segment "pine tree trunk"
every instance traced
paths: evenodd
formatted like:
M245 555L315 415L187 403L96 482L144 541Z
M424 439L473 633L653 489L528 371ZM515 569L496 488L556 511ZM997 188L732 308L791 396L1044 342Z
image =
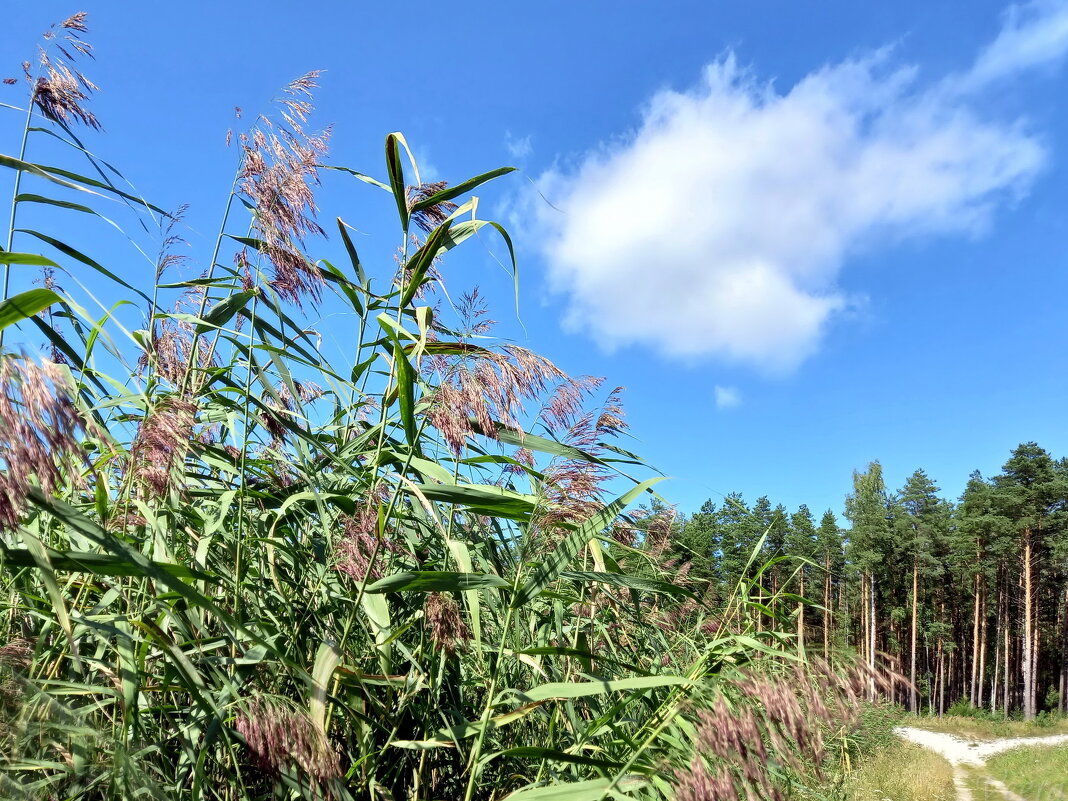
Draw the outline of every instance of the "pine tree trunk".
M1025 720L1033 720L1035 716L1035 693L1033 664L1035 652L1034 643L1032 551L1031 529L1024 529L1023 558L1024 610L1022 669L1023 677L1023 712Z
M864 664L868 664L867 651L868 638L867 635L868 630L867 617L868 612L867 589L867 577L865 573L861 575L859 629L857 638L859 655Z
M832 618L831 597L831 586L830 557L829 553L825 558L824 593L823 631L824 647L824 654L828 657L830 650L830 630Z
M916 685L916 659L918 616L918 562L914 560L913 572L910 647L910 698L909 709L915 715L918 711L918 693Z
M969 692L969 703L974 709L978 704L978 667L980 646L979 642L980 636L979 632L980 626L980 574L977 569L974 577L973 596L973 622L971 664L971 672ZM981 558L977 552L977 559Z
M957 690L956 677L956 670L958 658L962 656L963 648L955 648L949 652L947 660L946 694L951 705L954 698L963 698L963 692Z
M1068 713L1068 584L1066 584L1064 598L1062 605L1061 624L1060 670L1059 685L1059 697L1058 712L1063 715Z
M761 632L763 629L763 614L755 606L752 612L754 619L754 626L757 632ZM757 602L758 606L763 604L763 589L762 580L758 582L756 590Z
M1006 614L1003 582L1003 572L999 570L997 576L997 590L996 623L994 642L994 648L995 662L991 682L990 711L995 712L997 707L997 689L1000 672L1002 651L1001 646L1001 633L1006 621Z
M937 692L938 704L937 708L939 717L943 716L944 708L944 656L943 639L940 634L937 651Z
M1000 647L1002 619L1001 614L1001 599L999 590L998 609L994 641L994 654L995 658L991 680L990 703L990 710L992 713L996 710L997 698L997 685L999 673L1001 652Z
M1038 666L1040 651L1040 640L1041 634L1036 621L1033 636L1033 652L1031 664L1031 684L1034 697L1032 704L1032 712L1037 716L1038 682Z
M876 688L874 675L876 663L876 618L875 589L874 577L869 574L869 602L870 606L869 623L869 646L868 651L870 675L869 676L869 700L873 702L876 700Z
M935 690L936 684L936 674L932 657L931 648L929 644L925 647L925 655L926 675L928 679L928 714L931 715L935 714L935 708L936 694Z
M982 611L980 626L979 652L979 662L976 707L981 709L984 704L984 685L983 680L986 674L988 643L989 614L987 608L987 588L984 582L980 590Z
M1005 621L1003 626L1004 652L1003 681L1003 711L1005 716L1008 717L1010 706L1010 663L1011 659L1009 626L1008 623L1008 604L1006 595L1006 602Z

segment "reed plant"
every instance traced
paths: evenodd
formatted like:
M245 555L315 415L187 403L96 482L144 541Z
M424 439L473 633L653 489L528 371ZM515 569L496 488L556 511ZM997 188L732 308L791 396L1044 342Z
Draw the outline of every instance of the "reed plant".
M755 562L728 597L718 597L665 556L669 530L627 510L654 495L658 478L632 478L644 465L618 444L625 427L618 393L589 378L572 378L531 350L495 340L477 291L453 298L444 288L450 251L478 237L498 236L516 269L511 241L501 225L478 217L477 188L511 171L503 167L454 184L422 182L404 136L387 135L382 180L329 162L327 134L312 129L314 73L285 87L275 111L233 136L239 164L210 255L177 271L179 218L144 199L80 138L98 123L90 108L94 83L80 71L91 50L81 13L52 28L26 73L24 106L3 110L22 125L21 150L0 160L14 182L0 305L0 591L0 796L16 799L501 799L774 798L817 777L829 737L849 726L867 678L798 654L792 635L796 596L766 597ZM361 261L347 221L322 222L315 189L328 176L353 181L397 212L398 259L384 271ZM63 226L70 215L111 223L117 207L132 229L152 230L159 252L145 286L133 268L106 265ZM346 357L324 356L318 329L343 309ZM59 165L34 158L59 147L68 161Z

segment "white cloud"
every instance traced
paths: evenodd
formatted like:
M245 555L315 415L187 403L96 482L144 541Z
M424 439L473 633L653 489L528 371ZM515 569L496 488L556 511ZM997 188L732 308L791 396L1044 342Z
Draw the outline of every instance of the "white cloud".
M726 387L718 385L714 387L714 395L715 403L717 408L723 410L735 408L741 404L742 398L740 393L736 387Z
M638 343L677 357L712 356L773 372L791 370L816 351L831 319L856 304L835 285L847 257L878 239L979 231L1000 204L1023 196L1047 160L1043 146L1020 120L993 120L984 111L978 91L994 79L1059 58L1068 46L1068 2L1029 7L1008 14L1003 31L966 72L923 85L916 67L893 67L888 49L813 71L784 93L758 79L729 55L708 66L699 85L688 91L660 91L648 102L637 130L584 156L575 166L549 171L539 179L539 191L554 204L537 204L541 241L554 288L568 296L566 324L592 334L605 348Z
M1010 6L1006 11L1003 27L996 39L978 57L972 69L965 77L964 83L970 88L980 88L989 83L1012 75L1020 70L1057 64L1062 61L1068 48L1068 5L1062 0L1039 0L1030 4Z
M521 161L529 157L533 152L531 137L528 135L521 137L514 137L510 131L505 131L505 147L511 157L517 161Z
M441 172L436 164L433 160L431 152L429 148L416 146L413 153L418 168L419 178L420 182L433 182L441 179ZM404 164L406 172L408 168L408 164Z

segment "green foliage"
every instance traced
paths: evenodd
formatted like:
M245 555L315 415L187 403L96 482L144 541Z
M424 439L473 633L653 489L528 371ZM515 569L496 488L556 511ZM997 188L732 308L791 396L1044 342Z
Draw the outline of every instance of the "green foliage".
M953 782L952 768L947 761L933 752L913 744L898 742L881 749L859 765L857 771L850 775L841 788L841 797L850 801L952 801L957 797Z
M32 799L488 798L542 799L671 798L677 778L702 760L699 715L727 697L733 718L759 721L745 736L779 736L779 758L755 766L756 796L771 795L788 758L804 778L803 761L783 738L786 724L745 683L766 672L790 692L805 693L790 636L771 626L785 614L773 595L754 592L780 565L759 552L766 532L738 499L726 505L714 540L625 514L641 499L659 516L654 483L625 477L637 460L611 444L622 428L616 401L529 351L491 340L475 292L453 305L443 289L447 254L484 229L512 244L499 224L477 218L473 189L510 171L498 168L452 186L422 183L403 135L386 136L386 181L336 166L399 213L399 263L381 271L358 255L347 223L338 218L342 258L323 258L312 192L324 169L325 139L307 131L313 75L291 83L273 122L259 121L239 139L242 158L213 249L192 279L171 281L174 218L116 185L118 174L79 143L72 126L94 119L75 96L57 111L42 94L84 43L78 14L52 32L67 49L48 50L30 87L22 153L0 159L16 178L0 322L7 335L3 365L29 364L14 348L42 335L65 380L40 403L78 412L85 432L57 439L44 423L28 433L72 453L53 482L13 436L0 443L7 473L25 479L26 491L4 495L11 517L0 531L0 710L0 786L5 797ZM105 267L53 219L36 214L38 230L20 229L27 204L88 214L105 197L123 201L129 230L155 230L161 252L151 284L131 286L134 268ZM64 143L72 168L36 165L31 154L43 136ZM52 273L93 270L92 295L65 291ZM323 353L325 316L346 321L342 352ZM44 289L11 293L30 277L14 268L43 268ZM713 570L708 547L730 555L732 574ZM6 425L26 406L9 383ZM692 579L678 569L686 552L696 565ZM753 777L731 774L741 795ZM737 585L709 586L728 574Z
M989 773L1002 782L1012 791L1025 798L1059 798L1068 793L1068 745L1018 748L994 756L986 762Z

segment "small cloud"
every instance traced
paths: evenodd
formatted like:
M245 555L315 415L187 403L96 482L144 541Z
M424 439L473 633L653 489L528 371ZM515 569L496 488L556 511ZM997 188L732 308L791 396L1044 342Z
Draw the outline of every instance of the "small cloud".
M1019 79L1022 71L1056 64L1068 51L1068 0L1043 0L1008 11L1001 32L963 71L924 82L916 66L893 64L891 48L816 69L785 90L758 77L729 54L707 66L699 84L685 91L662 90L649 99L637 129L539 177L536 189L552 203L536 203L537 235L554 289L566 296L565 326L588 333L605 348L642 344L674 358L712 357L774 373L789 372L817 352L832 322L853 313L860 300L842 291L838 278L856 253L881 243L928 236L981 234L996 211L1026 195L1049 159L1040 138L1023 119L1000 117L984 93L997 80Z
M530 136L514 137L510 131L505 131L505 147L510 156L517 161L521 161L527 158L532 154L533 150Z
M727 387L716 385L714 389L715 404L718 409L725 410L735 408L741 404L742 398L738 389L734 387Z
M429 148L423 147L415 147L413 151L421 182L426 183L437 181L442 179L441 173L438 167L434 162ZM409 169L407 164L404 164L406 177ZM409 181L415 180L413 176Z
M962 79L960 88L977 89L1002 78L1009 77L1025 69L1038 68L1057 64L1063 60L1068 49L1068 4L1061 0L1037 0L1027 4L1010 6L1005 12L1002 29L994 41L979 54L972 68Z

